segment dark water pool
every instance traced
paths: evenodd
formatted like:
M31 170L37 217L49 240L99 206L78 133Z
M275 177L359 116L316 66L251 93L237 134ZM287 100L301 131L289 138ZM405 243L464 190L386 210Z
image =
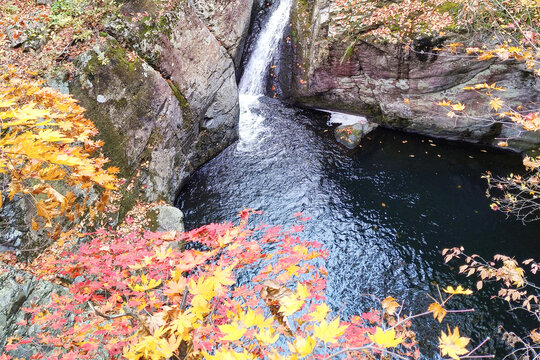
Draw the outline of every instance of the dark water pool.
M245 207L264 211L256 220L273 225L290 225L296 222L291 215L299 211L312 218L305 226L304 238L321 241L330 252L326 265L329 274L327 296L331 305L345 316L360 313L375 305L370 298L362 295L368 293L384 298L389 295L406 301L405 306L414 312L425 311L430 301L426 293L434 293L437 284L443 286L461 284L472 286L472 282L458 275L457 270L443 263L441 249L463 245L468 251L487 256L497 253L513 254L519 260L540 254L540 224L523 224L491 210L485 194L486 185L481 176L487 169L497 174L522 171L520 156L459 143L454 143L381 129L374 130L363 142L363 147L354 151L346 150L334 141L332 127L327 125L327 114L283 106L277 101L265 99L256 112L264 116L264 140L259 144L240 151L235 144L197 171L183 189L178 199L178 206L185 212L186 228L191 229L207 223L235 220L237 212ZM448 315L447 320L460 326L461 332L477 341L488 335L496 338L485 348L487 352L497 352L499 359L505 350L496 333L499 325L512 326L515 320L503 303L489 300L490 291L482 291L462 301L453 303L455 307L474 307L476 312L465 315ZM430 319L417 322L416 328L421 338L436 339L442 326ZM431 355L437 350L430 340L422 343L425 354Z

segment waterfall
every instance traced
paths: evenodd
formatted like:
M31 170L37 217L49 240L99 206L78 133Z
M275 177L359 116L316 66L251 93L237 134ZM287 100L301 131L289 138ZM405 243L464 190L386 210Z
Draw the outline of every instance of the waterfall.
M290 12L294 0L279 0L280 2L260 32L250 57L239 85L240 118L239 123L239 134L240 140L237 148L242 151L247 151L258 144L264 137L266 130L263 124L265 118L257 110L259 102L259 98L264 95L264 90L266 79L267 70L278 51L279 42L283 36L284 30L289 21Z

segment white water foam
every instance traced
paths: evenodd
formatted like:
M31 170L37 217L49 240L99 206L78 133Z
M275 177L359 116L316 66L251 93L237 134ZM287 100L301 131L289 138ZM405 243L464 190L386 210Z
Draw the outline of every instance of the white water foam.
M330 117L327 123L330 127L332 124L349 125L353 125L359 123L367 124L368 122L367 118L363 116L347 114L348 113L343 113L325 110L319 109L322 111L329 113Z
M247 151L262 141L267 131L263 125L264 117L256 112L259 102L259 98L264 95L264 89L267 71L277 52L279 43L283 35L284 30L289 21L289 17L293 0L280 0L278 6L273 12L260 33L255 43L255 47L245 68L239 87L240 118L239 123L239 136L240 140L238 144L237 149L241 151Z

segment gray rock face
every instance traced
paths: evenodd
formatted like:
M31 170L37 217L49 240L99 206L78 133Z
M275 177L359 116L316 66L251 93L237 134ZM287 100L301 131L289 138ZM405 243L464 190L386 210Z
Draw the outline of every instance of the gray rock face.
M49 302L51 293L56 292L60 294L64 293L67 289L46 281L38 280L32 276L22 271L13 268L0 262L0 349L3 349L8 338L15 335L25 338L34 337L41 330L35 325L18 325L17 323L28 319L28 315L21 309L26 308L30 308L35 305L44 305ZM37 348L36 343L30 343L25 345L21 345L17 350L9 353L15 358L28 358L35 353L39 351L46 353L51 349L41 348Z
M220 16L212 33L192 6L181 1L176 8L165 11L149 0L136 0L123 3L118 14L111 14L106 22L106 30L111 35L108 42L81 56L76 62L77 76L66 82L56 81L56 87L67 88L87 110L86 116L96 124L105 143L104 152L121 171L122 177L131 178L137 175L137 186L142 189L144 199L173 201L177 191L192 172L237 139L239 108L234 64L230 56L241 52L242 44L249 21L251 0L238 0L229 6L216 0L215 8L206 6ZM212 11L198 13L209 17ZM216 37L223 36L223 47Z
M210 30L232 58L236 69L239 68L243 50L250 24L253 5L253 0L192 0L192 4L197 14Z
M87 110L86 116L94 121L100 132L100 136L104 141L104 151L111 160L113 164L121 168L121 175L130 178L140 169L140 182L145 188L146 198L150 200L161 198L171 201L185 174L193 171L194 167L190 160L190 151L195 144L199 130L188 122L179 102L166 80L155 70L143 61L136 58L131 62L126 59L127 51L112 40L106 45L82 56L77 63L80 73L69 85L69 90ZM100 62L100 58L107 60Z
M48 30L44 24L40 22L27 21L8 27L6 31L6 35L12 46L14 48L22 47L24 51L39 50L44 46L48 38Z
M489 107L485 100L485 96L472 91L463 91L464 86L481 83L496 84L508 90L496 94L509 106L533 103L540 101L540 94L537 90L540 82L523 64L510 61L500 62L465 59L446 54L430 55L398 46L358 42L349 58L343 59L348 43L341 41L340 35L333 37L332 29L335 24L335 17L329 0L316 0L312 2L297 1L293 12L290 54L289 59L293 73L292 78L283 80L287 95L292 101L307 106L345 111L365 115L386 126L441 137L490 143L496 143L495 137L513 135L516 130L505 129L489 120L478 120L477 116L489 114ZM461 117L450 118L446 116L448 109L434 104L445 99L466 104L469 118ZM525 149L537 146L540 142L540 134L529 133L510 142L510 148Z
M0 212L0 251L3 251L19 247L23 245L29 232L30 226L29 212L27 210L29 206L25 198L16 198L9 203L6 199Z
M141 163L137 155L145 148L149 162L148 172L151 181L145 181L147 198L152 199L161 198L171 202L179 187L192 171L216 155L237 138L239 107L234 65L231 58L189 4L181 2L175 9L165 12L158 8L154 1L141 0L126 2L121 8L120 14L111 17L106 24L107 31L116 39L137 54L146 67L143 77L137 69L134 74L141 86L156 89L150 92L143 90L145 100L140 104L134 104L129 96L125 97L126 109L136 112L136 116L125 117L124 122L137 123L136 117L141 119L140 112L146 112L147 120L137 126L140 130L132 140L135 154L126 154L126 159ZM107 96L94 91L93 96L85 97L100 106L107 106ZM108 115L105 121L112 124L119 123L118 118ZM133 131L130 126L126 127L120 124L116 127L121 131ZM118 83L131 84L130 78L118 78ZM129 14L142 14L149 14L135 20ZM147 75L154 84L150 86L142 84L147 81ZM115 104L116 114L124 110ZM109 92L117 91L116 86L111 86ZM160 144L161 150L156 152L156 144ZM163 131L151 131L159 126ZM152 102L152 107L143 102ZM157 124L164 121L168 124ZM145 139L153 140L145 143ZM105 96L98 99L98 95Z

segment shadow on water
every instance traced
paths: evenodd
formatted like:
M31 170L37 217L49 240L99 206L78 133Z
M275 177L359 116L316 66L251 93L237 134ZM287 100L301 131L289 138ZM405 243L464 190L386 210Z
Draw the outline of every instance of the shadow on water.
M268 224L289 226L295 223L292 214L299 211L312 218L306 223L302 238L322 242L330 252L326 265L329 274L326 294L332 307L346 317L365 311L376 304L368 297L361 295L368 293L383 298L389 295L405 301L405 308L415 312L425 311L430 301L425 293L436 294L436 284L443 286L461 284L473 287L474 282L457 274L457 270L443 263L441 251L445 247L464 246L467 250L488 257L496 253L506 253L522 260L540 253L540 224L523 224L491 210L485 194L486 184L481 175L488 170L501 175L523 171L519 156L479 147L379 129L373 132L364 140L360 149L348 152L333 140L333 128L327 125L327 114L289 107L266 97L255 111L264 116L265 138L248 149L236 143L195 173L180 193L178 205L185 213L186 228L191 229L210 222L234 221L238 211L245 207L263 211L257 220ZM503 353L504 348L496 334L498 325L512 326L516 322L504 303L488 299L493 293L488 289L453 303L455 308L476 308L473 314L447 315L448 322L459 325L462 333L478 341L489 335L495 337L486 351ZM431 319L424 319L415 324L420 339L432 339L421 344L426 354L436 353L435 339L446 326L446 321L441 325Z

